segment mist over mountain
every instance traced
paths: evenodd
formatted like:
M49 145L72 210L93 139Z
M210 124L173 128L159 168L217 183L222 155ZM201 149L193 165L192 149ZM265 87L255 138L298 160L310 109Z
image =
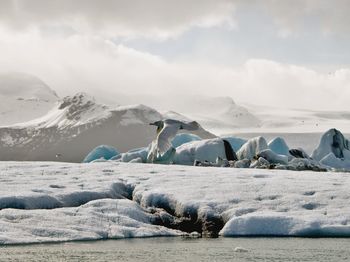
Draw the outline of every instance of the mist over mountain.
M52 108L59 99L56 93L46 84L42 80L35 76L23 73L14 72L10 73L0 73L0 126L9 125L20 122L25 122L44 115Z

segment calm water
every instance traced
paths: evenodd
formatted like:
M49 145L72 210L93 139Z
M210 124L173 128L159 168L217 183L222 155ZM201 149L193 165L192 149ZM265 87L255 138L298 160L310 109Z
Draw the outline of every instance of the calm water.
M162 238L151 238L147 239L139 239L117 240L86 242L74 242L58 244L25 245L0 247L0 261L181 261L283 261L350 261L350 239L333 239L281 238L230 238L206 239ZM237 250L239 246L241 251Z

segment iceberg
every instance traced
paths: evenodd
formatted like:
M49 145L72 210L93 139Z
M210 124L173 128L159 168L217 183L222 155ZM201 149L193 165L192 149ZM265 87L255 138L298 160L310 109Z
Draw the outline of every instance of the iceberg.
M148 149L147 147L143 147L141 148L133 149L125 153L122 153L119 159L120 159L121 162L129 162L134 160L135 159L141 159L143 163L146 163L147 161Z
M257 154L257 157L262 157L268 161L269 163L276 164L280 164L287 165L288 163L288 156L287 156L283 154L278 154L273 151L270 149L266 149L264 150L263 150Z
M83 163L88 163L93 161L102 159L103 160L108 160L118 155L119 155L119 153L114 147L106 145L100 145L95 148L84 158Z
M176 148L184 144L189 142L202 140L203 139L198 136L193 134L184 133L180 133L182 134L177 134L171 142L173 147Z
M335 153L330 153L324 157L319 161L320 163L320 164L331 167L337 169L343 169L347 170L350 169L350 158L346 159L342 159L338 158L333 154Z
M313 152L311 156L314 159L318 161L322 164L331 167L331 168L350 169L350 142L343 135L339 130L335 129L330 129L322 136L319 144L317 148Z
M229 142L233 150L236 152L242 147L242 145L246 143L247 141L247 140L235 137L229 136L225 136L221 138Z
M287 144L284 139L280 137L276 137L268 143L268 148L272 150L275 153L280 155L284 155L288 156L289 154L289 148L287 145Z
M311 156L314 159L319 161L330 153L334 153L335 157L342 159L345 158L350 158L350 144L349 142L338 129L330 129L322 135L320 142L318 146L313 152Z
M226 147L223 139L219 138L215 138L213 139L209 139L197 141L190 142L182 145L176 148L176 152L174 158L174 164L187 165L193 165L196 160L202 162L209 162L216 163L218 158L232 160L228 159L227 152L227 143ZM232 147L231 152L232 154Z
M251 160L260 152L268 148L266 140L263 137L259 136L248 140L238 151L237 154L238 159L240 160L247 159Z

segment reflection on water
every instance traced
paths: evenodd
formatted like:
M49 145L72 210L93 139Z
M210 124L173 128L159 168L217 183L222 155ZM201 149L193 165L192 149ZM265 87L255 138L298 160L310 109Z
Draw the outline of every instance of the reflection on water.
M350 239L333 238L319 239L295 238L230 238L206 239L162 238L150 238L146 239L138 239L116 240L85 242L75 242L56 244L26 245L10 246L0 246L0 261L167 261L285 261L350 261Z

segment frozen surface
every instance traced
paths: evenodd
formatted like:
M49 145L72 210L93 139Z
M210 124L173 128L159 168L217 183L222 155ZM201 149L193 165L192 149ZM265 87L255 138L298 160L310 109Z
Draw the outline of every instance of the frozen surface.
M218 230L221 236L252 235L322 236L350 236L350 220L349 195L350 177L349 173L340 173L297 172L278 170L239 169L207 167L194 167L111 162L82 164L26 162L2 162L0 178L0 243L17 243L134 237L165 235L179 235L180 232L160 225L159 220L189 218L198 220L203 227L210 227L210 221L219 225Z

